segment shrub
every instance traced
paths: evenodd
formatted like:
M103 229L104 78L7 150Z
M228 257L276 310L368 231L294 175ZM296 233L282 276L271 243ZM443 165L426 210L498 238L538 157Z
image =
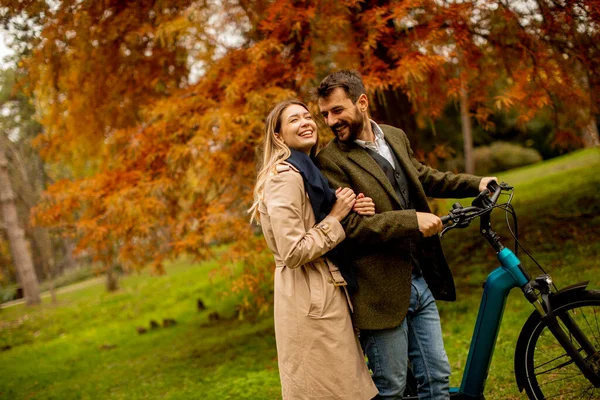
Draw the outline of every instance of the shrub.
M526 148L516 144L498 141L493 143L489 146L480 147L475 149L475 161L476 165L475 169L477 174L485 174L502 171L542 161L542 157L537 150L530 148Z
M76 268L64 271L62 274L54 278L53 284L55 288L59 288L65 286L77 283L85 280L93 278L99 275L96 269L91 265L87 265L83 266L80 266ZM50 290L50 285L49 279L40 283L40 287L42 291Z
M0 303L9 302L7 301L15 300L16 298L17 290L16 285L12 285L4 286L0 286Z
M475 174L480 175L486 175L499 172L542 161L542 157L537 150L506 142L497 141L488 146L483 146L475 148L474 152L475 160ZM460 172L464 172L464 157L461 155L449 161L445 165L446 169Z

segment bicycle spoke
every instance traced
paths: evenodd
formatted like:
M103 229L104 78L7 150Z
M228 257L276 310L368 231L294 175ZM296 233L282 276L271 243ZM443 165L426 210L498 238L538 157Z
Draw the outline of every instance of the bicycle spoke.
M593 394L594 390L593 386L591 384L586 390L586 392L589 392L589 397L587 398L592 399Z
M594 340L596 347L600 341L600 328L597 315L596 314L596 309L592 308L593 313L593 317L596 323L596 328L594 331L594 327L590 325L585 315L583 315L583 316L586 321L586 322L590 328L590 332Z
M594 331L594 329L584 314L582 312L582 316L589 329L589 335L584 335L586 336L585 340L589 341L586 345L592 348L586 348L585 352L587 356L586 359L591 359L594 355L598 353L598 340ZM596 322L597 324L597 319Z
M559 396L563 396L568 394L577 393L582 393L582 396L588 393L594 394L595 389L593 385L588 382L584 387L574 388L571 386L567 387L559 388L557 394L548 394L546 391L545 397L546 399ZM560 379L554 380L544 382L538 385L539 388L545 387L556 384L558 382L563 381L570 378L564 378ZM575 376L579 374L571 374Z
M552 359L544 362L538 365L534 365L534 369L538 369L546 365L554 362L560 359L565 357L569 357L569 355L565 353ZM574 362L571 358L570 361L565 362L561 364L560 364L552 369L541 373L540 374L551 371L554 369L562 368L571 364ZM580 352L584 349L580 346L577 350L577 352Z
M571 379L572 378L581 376L579 372L572 372L556 373L551 375L545 376L536 375L537 378L541 378L541 383L539 383L539 386L542 386ZM592 384L586 380L579 383L587 385ZM554 379L550 378L554 376Z
M595 342L598 342L598 340L596 336L593 328L590 324L587 318L586 317L585 313L582 312L582 317L584 321L585 321L587 325L590 329L590 332ZM596 321L597 323L597 320Z
M550 372L554 370L562 368L571 364L574 362L571 358L569 361L565 362L554 367L548 370L541 372L535 374L537 375L542 375ZM539 366L534 367L534 369L537 369L551 362L568 355L564 355L559 357L555 359L545 363Z
M558 398L566 395L578 393L581 393L581 390L570 390L568 391L562 391L556 394L550 395L545 395L545 399ZM589 388L586 389L586 390L587 391Z
M599 319L596 315L596 310L597 309L593 308L594 316L594 318L596 322L596 331L600 338L600 328ZM600 343L600 340L596 339L596 343Z
M569 356L565 353L561 355L550 360L546 361L541 364L534 366L535 369L540 368L544 366L560 359L561 358L567 357Z

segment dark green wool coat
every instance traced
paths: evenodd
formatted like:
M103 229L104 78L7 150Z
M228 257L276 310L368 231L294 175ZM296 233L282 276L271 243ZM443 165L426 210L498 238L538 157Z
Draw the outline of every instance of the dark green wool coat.
M426 197L457 198L476 196L481 178L464 174L443 173L419 163L414 157L408 139L402 130L387 125L380 125L388 144L400 162L410 184L411 198L416 209L403 209L391 183L374 159L363 149L354 143L343 143L334 138L317 156L316 163L328 180L332 188L348 187L373 199L376 209L375 216L364 217L352 212L342 222L347 238L335 249L335 259L340 269L355 273L357 286L351 293L354 308L353 321L358 329L385 329L398 326L406 316L409 304L411 288L411 242L415 242L419 250L417 256L425 278L436 299L453 301L456 297L453 278L442 251L441 244L438 236L423 238L418 228L416 211L431 212Z

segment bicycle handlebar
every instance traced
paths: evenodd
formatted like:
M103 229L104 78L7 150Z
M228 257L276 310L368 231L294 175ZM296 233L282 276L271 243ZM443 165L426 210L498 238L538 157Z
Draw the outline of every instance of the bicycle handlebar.
M480 192L476 198L472 201L472 206L464 207L458 202L453 204L452 208L448 214L439 218L445 226L449 221L454 223L445 227L442 231L442 235L450 229L457 228L464 228L468 226L472 220L482 215L490 212L495 206L502 191L509 191L514 188L503 182L499 184L495 181L491 181L487 184L487 188Z
M487 188L490 192L494 192L490 199L491 203L495 205L499 196L501 193L503 189L502 185L503 185L507 186L507 191L509 186L504 183L500 184L493 180L489 182L488 181Z
M439 218L441 219L441 220L444 225L449 222L451 221L451 216L449 215L445 215Z

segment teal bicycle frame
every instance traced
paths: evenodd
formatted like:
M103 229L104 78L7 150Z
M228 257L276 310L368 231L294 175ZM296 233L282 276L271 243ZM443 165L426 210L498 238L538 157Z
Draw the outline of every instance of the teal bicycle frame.
M504 248L497 254L501 265L489 274L484 285L484 290L464 372L460 388L451 388L451 397L481 398L485 383L487 377L507 298L509 293L513 288L525 286L529 280L520 266L521 262L509 248Z

